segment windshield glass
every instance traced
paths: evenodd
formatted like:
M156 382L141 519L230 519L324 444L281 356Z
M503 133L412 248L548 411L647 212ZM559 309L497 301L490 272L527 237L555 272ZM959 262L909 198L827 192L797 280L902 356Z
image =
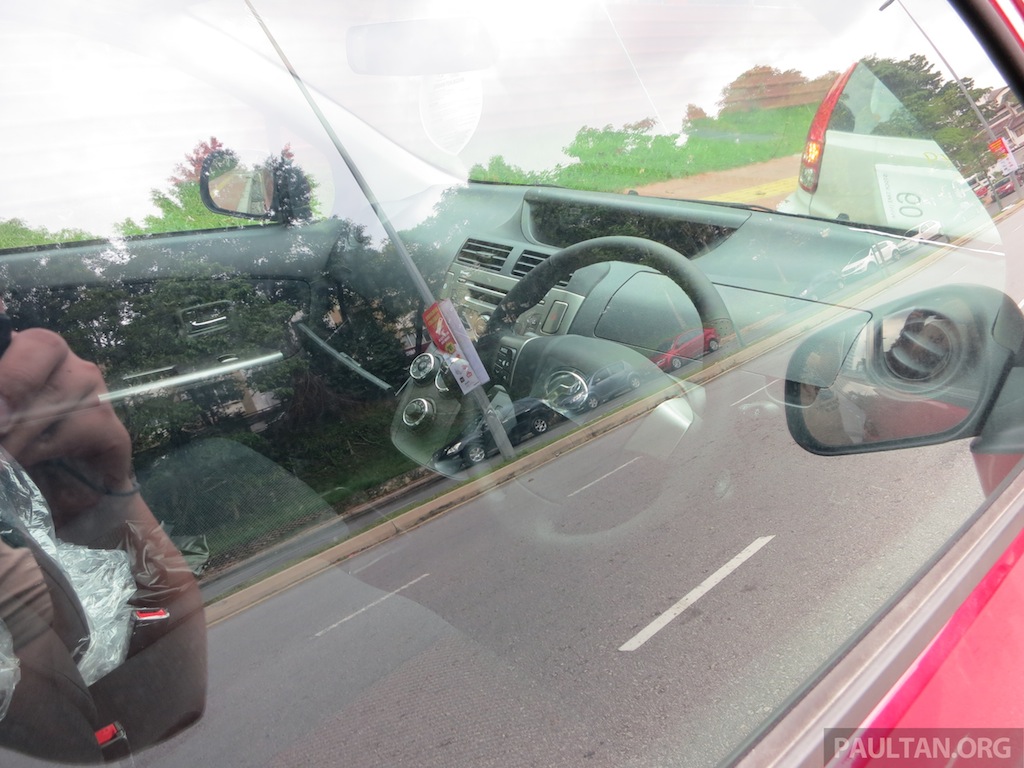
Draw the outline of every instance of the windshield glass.
M407 17L406 4L375 8L347 33L352 46L289 46L294 64L325 99L344 106L423 158L475 181L551 185L577 189L750 204L907 229L885 206L865 203L838 211L800 191L796 182L811 123L829 90L855 62L861 61L838 102L820 115L831 130L894 139L854 144L862 164L921 165L913 156L925 154L933 167L947 167L968 176L991 165L983 115L968 108L967 91L975 101L1000 81L965 41L956 48L971 70L950 73L927 39L894 12L876 22L856 12L801 4L575 3L543 11L544 23L535 23L539 9L493 5L484 11L455 4L436 14L446 19L444 28L418 29ZM396 60L391 52L416 33L438 43ZM947 197L961 190L937 179L912 194ZM944 27L956 21L940 7L928 18L940 39ZM341 11L317 13L318 27L333 30ZM821 175L842 175L831 156L826 142ZM957 198L957 207L972 207L970 198ZM950 201L941 219L954 217Z
M969 526L1023 453L1012 396L1023 335L1018 154L1024 129L1021 104L951 7L933 2L638 0L383 0L374 3L208 0L147 6L46 0L0 11L0 169L0 479L21 490L0 503L0 761L100 762L93 734L116 722L141 766L303 765L348 759L361 766L706 766L730 761L774 726ZM123 583L106 615L118 630L108 646L90 621L98 585L63 560L78 550L116 552ZM66 355L39 374L28 343ZM89 646L111 657L100 674L81 663Z

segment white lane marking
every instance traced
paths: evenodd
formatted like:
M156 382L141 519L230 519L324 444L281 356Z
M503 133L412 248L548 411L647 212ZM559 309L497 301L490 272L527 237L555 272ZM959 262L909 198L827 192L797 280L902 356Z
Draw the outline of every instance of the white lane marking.
M361 572L371 567L380 561L390 556L395 552L392 551L387 551L372 559L368 562L350 571L353 575Z
M773 539L773 535L762 537L757 539L656 619L630 640L619 648L620 651L633 651L639 648L673 620L680 615L691 605L708 592Z
M769 382L750 393L749 394L730 404L730 407L733 407L743 402L768 389L768 388L773 382Z
M617 472L637 461L642 457L638 456L605 474L588 484L568 494L568 498L574 496L601 482Z
M380 604L391 597L429 576L429 574L423 574L395 590L384 595L376 600L354 612L348 615L331 625L315 633L313 637L318 638L353 618L374 607Z

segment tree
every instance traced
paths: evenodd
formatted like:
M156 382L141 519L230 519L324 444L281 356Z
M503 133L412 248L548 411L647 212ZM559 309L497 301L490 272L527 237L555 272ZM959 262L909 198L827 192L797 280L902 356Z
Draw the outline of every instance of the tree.
M203 164L212 151L224 151L224 144L212 135L208 141L199 141L185 156L184 161L177 164L168 180L170 186L167 190L152 189L151 200L159 214L146 216L140 224L129 217L118 225L118 229L123 236L133 236L170 232L190 231L240 225L241 219L233 219L210 211L202 202L199 191L199 182Z
M219 152L222 156L221 167L227 170L239 163L238 154L226 148L220 140L212 136L207 140L200 141L186 154L183 162L177 164L168 180L170 188L151 190L151 200L159 213L144 217L141 223L129 218L118 224L121 235L129 236L253 225L260 225L262 221L237 218L209 210L202 201L199 186L203 166L211 152ZM288 221L306 221L316 213L315 184L295 162L290 145L285 145L280 154L267 156L259 165L269 171L274 181L274 197L272 209L284 212Z
M683 131L686 132L694 121L707 119L708 116L705 110L693 103L688 103L686 109L683 124Z
M55 232L43 227L30 227L23 220L15 218L0 221L0 249L19 248L68 242L95 240L96 236L82 230L73 228L66 228Z
M214 151L224 149L224 145L215 137L211 136L209 141L200 141L185 157L185 161L176 165L173 173L169 180L174 187L187 183L199 181L204 161Z
M905 116L897 118L879 126L876 130L893 135L911 135L920 138L931 138L939 144L949 157L965 174L980 171L990 164L987 153L988 137L975 112L960 86L953 80L945 80L928 59L920 54L914 54L903 60L870 57L861 62L892 92L915 122L911 126ZM975 86L972 78L960 78L963 88L975 104L979 104L987 90ZM988 104L979 106L982 112L993 110Z
M487 165L476 164L469 170L469 177L475 181L529 185L547 183L546 174L528 171L509 163L501 155L495 155L490 158Z
M723 89L719 105L722 113L750 111L756 109L773 109L784 107L819 103L828 86L819 80L809 81L803 74L796 70L783 71L766 65L758 65L744 72Z
M246 221L211 212L202 202L198 182L184 181L165 191L153 190L151 194L151 201L158 211L157 215L147 215L139 224L129 217L118 225L118 229L123 236L135 236L160 233L190 231L219 228L230 226L240 226Z

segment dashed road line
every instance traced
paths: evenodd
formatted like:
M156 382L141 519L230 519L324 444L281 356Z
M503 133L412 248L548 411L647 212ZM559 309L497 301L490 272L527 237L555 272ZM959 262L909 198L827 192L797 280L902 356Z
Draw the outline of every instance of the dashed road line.
M635 651L681 614L691 605L708 592L773 539L775 535L758 538L670 608L618 649L627 652Z
M639 460L641 457L637 456L624 464L612 470L593 481L568 494L568 498L574 496L594 486L621 470Z
M429 574L423 574L395 590L386 594L374 601L354 612L348 615L331 625L319 631L312 636L315 638L319 638L353 618L382 603L386 600L429 576Z

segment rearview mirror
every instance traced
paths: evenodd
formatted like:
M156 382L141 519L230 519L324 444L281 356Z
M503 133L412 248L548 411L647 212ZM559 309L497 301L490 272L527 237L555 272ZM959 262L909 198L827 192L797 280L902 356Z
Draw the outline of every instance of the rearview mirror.
M866 322L861 313L817 333L801 345L790 361L785 390L787 424L794 439L809 452L826 455L866 452L939 443L978 434L1024 341L1024 317L1011 299L998 291L978 286L955 286L923 292L877 308Z

